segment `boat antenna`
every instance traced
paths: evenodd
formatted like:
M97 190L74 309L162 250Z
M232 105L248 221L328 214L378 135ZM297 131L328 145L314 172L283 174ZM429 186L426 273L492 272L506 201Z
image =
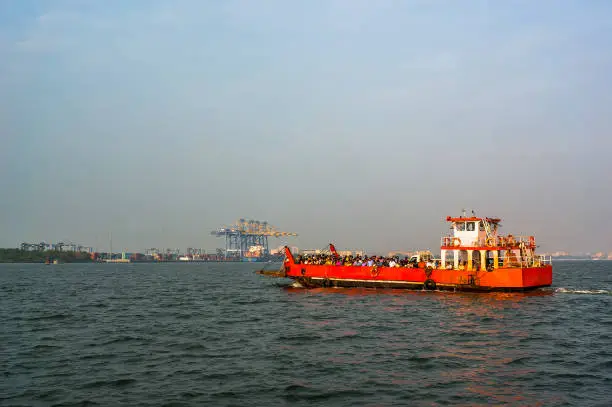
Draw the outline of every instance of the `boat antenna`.
M464 209L462 209L463 217L466 217L466 210Z
M473 217L475 217L476 216L474 211L472 208L471 212Z

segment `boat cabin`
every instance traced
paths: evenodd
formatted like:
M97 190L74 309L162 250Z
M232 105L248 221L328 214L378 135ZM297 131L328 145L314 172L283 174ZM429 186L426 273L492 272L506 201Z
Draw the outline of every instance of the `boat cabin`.
M535 254L535 240L533 236L525 237L509 235L503 236L498 233L500 226L501 219L497 218L479 217L473 216L449 217L445 220L450 223L451 234L442 238L441 247L441 268L460 270L487 270L491 271L500 267L522 267L533 266L537 261Z

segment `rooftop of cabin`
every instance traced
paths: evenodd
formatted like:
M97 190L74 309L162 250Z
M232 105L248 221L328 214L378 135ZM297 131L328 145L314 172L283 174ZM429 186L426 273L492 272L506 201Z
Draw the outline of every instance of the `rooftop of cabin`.
M446 221L449 222L458 222L477 221L481 221L485 220L490 223L493 224L498 224L502 221L501 220L500 218L478 217L475 216L467 217L464 216L456 217L447 216Z

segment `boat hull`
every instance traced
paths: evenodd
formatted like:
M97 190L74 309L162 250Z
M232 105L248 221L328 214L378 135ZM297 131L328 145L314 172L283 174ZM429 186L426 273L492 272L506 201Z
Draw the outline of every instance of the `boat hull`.
M487 292L501 291L505 292L518 291L527 291L550 286L552 282L552 266L498 268L491 271L450 270L442 269L429 270L420 268L398 267L332 266L334 265L285 264L285 276L295 280L305 287L357 287L423 289L436 290Z

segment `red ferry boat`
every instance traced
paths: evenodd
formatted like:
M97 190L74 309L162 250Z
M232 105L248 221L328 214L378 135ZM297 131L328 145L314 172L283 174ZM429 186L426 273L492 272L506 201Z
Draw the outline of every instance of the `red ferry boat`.
M353 263L353 257L341 256L336 250L333 244L329 244L330 254L312 261L294 257L289 248L285 246L285 261L280 275L293 279L305 287L369 287L464 291L527 291L552 285L552 258L536 254L536 245L534 236L525 236L501 235L499 231L501 219L484 217L449 217L445 220L450 223L452 232L441 239L440 259L414 257L412 262L391 260L391 262L375 257L365 257L363 263L359 257Z

